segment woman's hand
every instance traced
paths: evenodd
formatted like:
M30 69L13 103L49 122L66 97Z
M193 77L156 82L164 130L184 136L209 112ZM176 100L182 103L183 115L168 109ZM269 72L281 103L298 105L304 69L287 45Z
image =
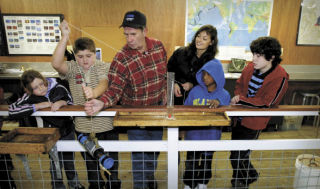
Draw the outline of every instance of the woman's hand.
M175 83L174 88L174 93L176 97L181 97L182 96L181 92L180 87L177 83Z
M185 82L187 83L182 84L183 89L186 91L188 91L192 89L193 88L193 84L189 82Z

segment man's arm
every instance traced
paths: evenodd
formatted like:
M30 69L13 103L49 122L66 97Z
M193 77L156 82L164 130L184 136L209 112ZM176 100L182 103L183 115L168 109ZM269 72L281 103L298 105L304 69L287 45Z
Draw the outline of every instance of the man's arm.
M53 55L51 64L56 71L62 74L66 74L68 70L67 64L64 60L64 56L67 44L69 40L69 36L70 30L68 26L68 23L64 20L60 25L59 27L62 35L61 39L56 48Z
M126 66L125 66L116 58L115 57L110 66L110 69L108 73L108 79L113 82L108 86L108 90L103 93L100 98L100 100L104 102L104 108L110 107L114 105L118 102L121 97L123 93L123 91L127 83L126 84L126 79L129 75L128 71ZM116 57L118 56L117 54Z

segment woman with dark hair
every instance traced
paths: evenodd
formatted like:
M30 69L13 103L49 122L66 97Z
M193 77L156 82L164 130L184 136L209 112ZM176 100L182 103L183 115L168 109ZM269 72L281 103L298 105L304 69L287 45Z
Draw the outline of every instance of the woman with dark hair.
M198 29L198 30L193 37L192 41L189 45L185 47L181 47L175 51L168 61L168 72L175 72L175 91L174 89L175 97L175 105L182 105L190 90L197 84L196 75L197 71L206 63L214 58L218 51L217 44L218 44L217 33L216 28L211 25L205 25Z

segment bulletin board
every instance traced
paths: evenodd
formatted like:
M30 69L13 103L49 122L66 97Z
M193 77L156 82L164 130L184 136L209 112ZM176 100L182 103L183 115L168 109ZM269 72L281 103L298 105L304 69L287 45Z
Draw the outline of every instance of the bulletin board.
M96 48L101 48L102 59L104 62L111 63L113 59L116 54L126 43L126 41L123 33L123 29L118 26L105 26L101 27L83 27L82 30L82 36L84 37L88 37L90 38L95 42Z
M8 55L52 55L57 45L61 38L61 34L59 28L60 22L63 17L63 14L2 14L1 18L3 23L4 31L7 44L8 51Z

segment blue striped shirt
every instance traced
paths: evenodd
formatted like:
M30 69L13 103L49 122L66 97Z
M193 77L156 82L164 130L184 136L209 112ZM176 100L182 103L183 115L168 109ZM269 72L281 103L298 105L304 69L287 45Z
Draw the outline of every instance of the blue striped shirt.
M260 74L258 70L255 70L253 74L249 83L247 97L254 97L256 94L259 88L261 88L262 85L265 77L267 75L263 74Z

